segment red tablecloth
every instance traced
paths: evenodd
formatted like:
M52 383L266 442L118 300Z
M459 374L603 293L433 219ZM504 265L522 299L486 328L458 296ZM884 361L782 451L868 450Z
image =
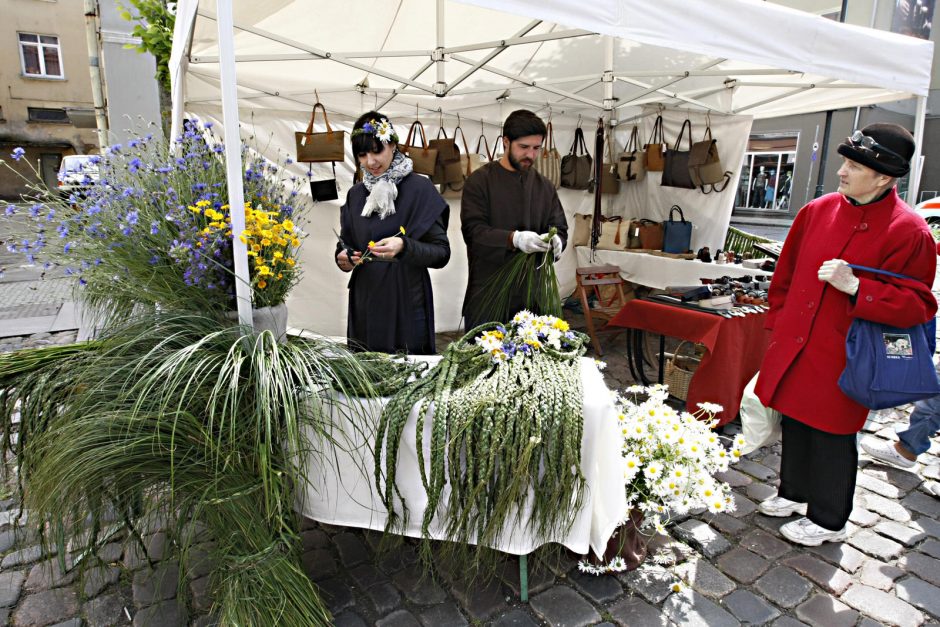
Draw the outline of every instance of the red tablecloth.
M709 313L637 299L628 301L607 325L631 328L701 343L707 350L689 385L687 407L691 410L697 410L697 403L704 402L718 403L725 409L717 415L720 425L732 421L738 412L744 388L759 368L770 338L770 332L764 329L765 314L749 314L744 317L727 318Z

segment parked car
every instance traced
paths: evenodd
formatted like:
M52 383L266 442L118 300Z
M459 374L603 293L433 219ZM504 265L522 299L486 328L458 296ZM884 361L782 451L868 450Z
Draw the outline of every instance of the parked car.
M90 186L96 184L99 180L99 172L97 164L98 157L94 155L69 155L63 157L58 174L58 190L64 198L76 193L81 194Z

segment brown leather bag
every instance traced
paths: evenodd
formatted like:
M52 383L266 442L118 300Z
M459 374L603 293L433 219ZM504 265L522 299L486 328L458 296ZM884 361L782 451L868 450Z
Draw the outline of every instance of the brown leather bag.
M723 170L717 147L717 141L712 138L710 126L708 124L703 141L692 143L689 161L689 173L693 184L700 188L703 193L720 192L724 190L731 180L732 172Z
M638 226L640 243L641 249L658 250L662 250L664 238L664 230L662 224L648 219L641 219Z
M454 131L454 139L457 139L458 131L463 145L464 152L459 157L462 176L459 182L447 183L441 184L441 192L444 197L451 198L461 198L465 180L473 171L482 165L479 155L470 153L463 130L458 124Z
M646 154L646 167L647 171L663 171L665 163L665 155L664 155L666 143L663 131L663 121L661 115L658 115L654 123L652 134L648 143L643 146Z
M448 137L442 125L439 129L437 138L429 142L430 147L437 150L437 159L432 181L437 184L462 184L464 176L460 161L460 151L456 143L455 137Z
M345 143L345 130L333 130L330 125L325 108L321 103L317 102L313 108L309 124L305 132L295 132L295 138L297 161L302 162L327 162L344 161L345 157L344 147ZM313 132L317 109L322 109L326 132Z
M646 152L640 149L638 135L638 127L634 125L628 143L624 152L620 155L617 166L618 178L624 182L640 182L645 178L646 170Z
M424 128L422 124L419 120L415 120L411 126L404 146L402 146L402 152L411 158L413 162L413 172L430 176L434 175L437 156L437 150L430 147L427 142ZM420 145L412 145L413 137L416 142L420 138ZM415 132L416 128L418 131L417 135Z
M571 246L588 246L590 243L592 222L593 218L593 214L586 214L576 213L574 216L574 225L573 234L571 242Z

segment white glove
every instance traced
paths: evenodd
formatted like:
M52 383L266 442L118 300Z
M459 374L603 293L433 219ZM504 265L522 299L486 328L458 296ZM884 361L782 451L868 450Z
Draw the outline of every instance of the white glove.
M818 279L829 283L838 290L850 295L855 295L859 287L859 280L845 261L840 259L832 259L823 262L818 271Z
M561 256L563 249L563 243L559 235L556 234L551 238L550 243L553 250L555 261L559 260ZM542 237L546 237L547 233L540 236Z
M539 252L544 252L548 251L550 247L549 243L545 241L536 233L532 231L516 231L513 235L512 240L513 246L517 249L527 254Z

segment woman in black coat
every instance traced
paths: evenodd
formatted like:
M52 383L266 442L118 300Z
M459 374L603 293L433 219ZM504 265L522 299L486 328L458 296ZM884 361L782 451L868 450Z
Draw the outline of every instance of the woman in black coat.
M352 148L363 174L363 181L349 190L345 203L341 208L341 240L336 249L335 260L341 271L351 272L347 330L348 342L353 349L418 354L434 354L435 346L432 292L428 268L442 268L450 259L450 249L447 234L449 208L428 178L413 173L412 161L398 150L398 137L386 115L371 111L359 117L352 130Z

